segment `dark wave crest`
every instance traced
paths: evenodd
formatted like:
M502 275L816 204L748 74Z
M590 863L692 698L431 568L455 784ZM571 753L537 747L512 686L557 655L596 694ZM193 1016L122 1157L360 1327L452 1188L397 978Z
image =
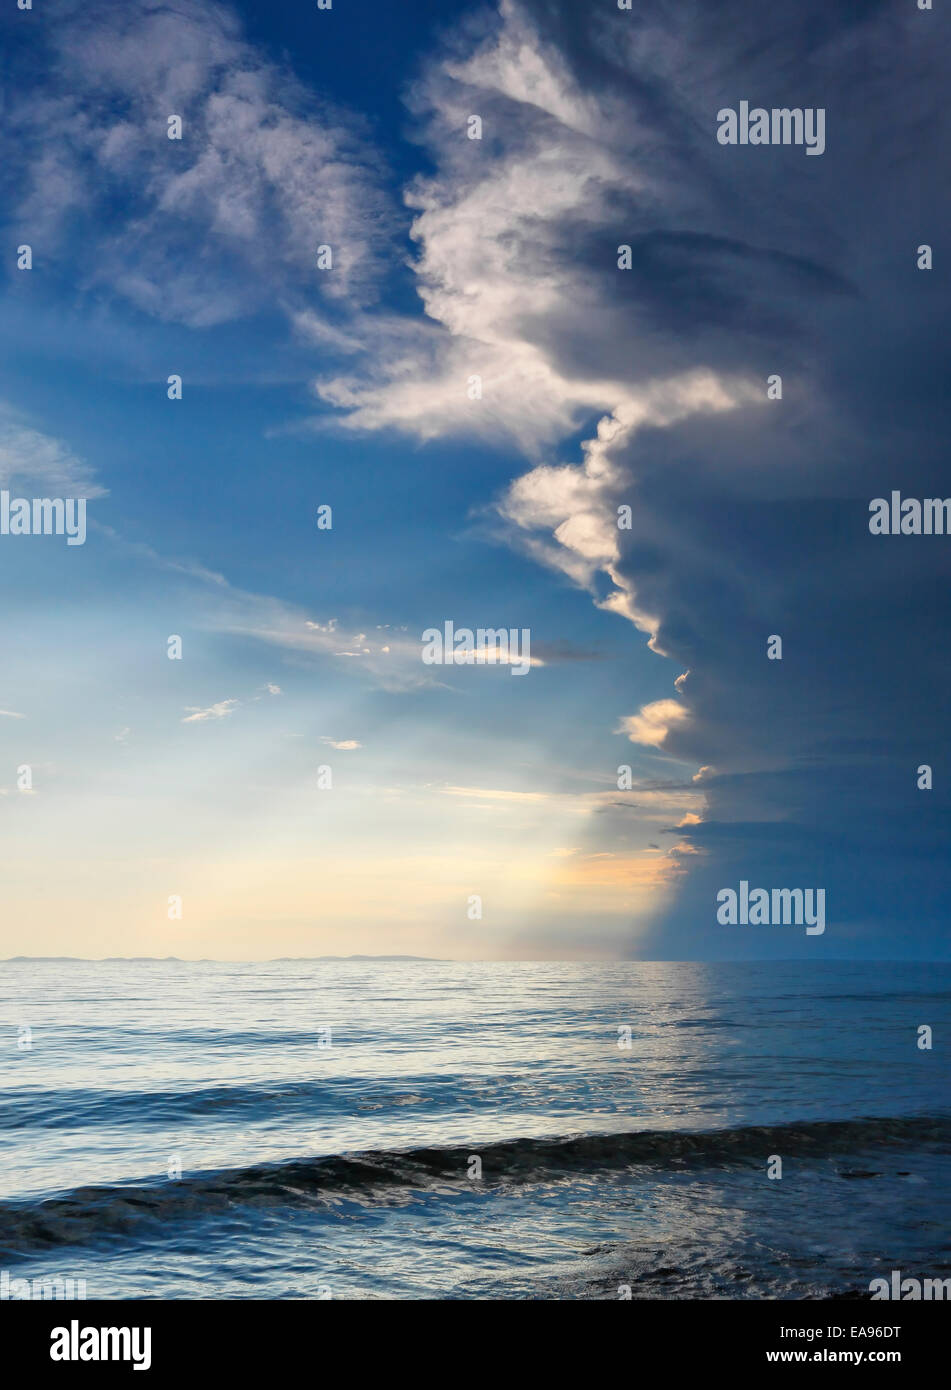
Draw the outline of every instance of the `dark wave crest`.
M482 1161L482 1187L495 1188L632 1171L760 1166L775 1152L787 1160L816 1160L880 1149L909 1149L951 1153L951 1115L811 1122L702 1131L638 1131L547 1139L524 1138L495 1143L321 1156L199 1173L191 1177L137 1184L82 1187L37 1201L0 1203L0 1250L7 1256L123 1235L146 1224L171 1219L189 1220L246 1206L261 1207L351 1201L367 1204L390 1201L413 1190L435 1193L470 1189L469 1164L474 1154ZM841 1172L843 1177L873 1176L864 1170Z

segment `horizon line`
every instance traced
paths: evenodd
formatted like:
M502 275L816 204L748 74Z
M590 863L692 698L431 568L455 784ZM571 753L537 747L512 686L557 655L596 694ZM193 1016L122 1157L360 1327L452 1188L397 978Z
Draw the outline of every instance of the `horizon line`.
M138 956L85 957L52 955L42 956L17 956L0 958L0 964L42 962L105 963L254 964L364 961L468 964L485 963L512 964L583 964L598 965L660 963L667 964L754 964L805 963L808 957L770 957L725 959L624 957L609 959L595 958L530 957L517 959L496 957L474 958L446 958L397 954L357 954L346 956L334 955L261 958L229 958L203 957L197 958ZM909 964L950 965L951 958L893 957L824 957L813 963L864 964Z

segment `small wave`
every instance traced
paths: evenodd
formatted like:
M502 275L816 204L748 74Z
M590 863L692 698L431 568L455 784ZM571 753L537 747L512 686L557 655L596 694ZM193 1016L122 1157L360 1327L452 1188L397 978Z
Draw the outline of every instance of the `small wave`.
M257 1120L274 1112L286 1120L312 1117L316 1114L345 1114L364 1110L385 1111L395 1107L427 1103L432 1097L411 1093L370 1092L364 1102L355 1101L352 1082L340 1077L296 1082L224 1084L150 1091L78 1088L51 1090L39 1086L10 1089L0 1100L0 1131L11 1128L22 1134L27 1129L86 1129L95 1125L147 1127L172 1125L223 1114L231 1121L245 1116ZM415 1076L415 1083L433 1090L439 1085L439 1077Z
M469 1189L468 1166L473 1152L482 1158L483 1187L496 1188L625 1170L745 1166L762 1163L766 1155L779 1152L787 1159L814 1159L884 1147L951 1152L951 1116L810 1122L704 1131L639 1131L545 1139L525 1138L494 1143L320 1156L201 1173L175 1181L85 1187L37 1201L0 1203L0 1247L6 1255L130 1234L145 1223L173 1218L190 1219L243 1206L272 1206L352 1200L370 1204L412 1189L431 1192Z

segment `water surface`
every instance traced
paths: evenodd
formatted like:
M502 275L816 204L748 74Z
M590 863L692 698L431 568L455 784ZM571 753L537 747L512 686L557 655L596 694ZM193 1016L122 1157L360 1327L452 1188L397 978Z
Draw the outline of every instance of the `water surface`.
M0 1114L0 1264L14 1277L85 1277L88 1297L613 1298L627 1285L635 1297L815 1297L867 1293L869 1280L895 1268L929 1277L949 1275L951 1100L944 1049L951 1022L951 965L803 964L332 962L205 963L21 961L0 965L0 1029L5 1035ZM934 1029L932 1050L917 1047L921 1024ZM782 1158L782 1178L766 1176L774 1157Z

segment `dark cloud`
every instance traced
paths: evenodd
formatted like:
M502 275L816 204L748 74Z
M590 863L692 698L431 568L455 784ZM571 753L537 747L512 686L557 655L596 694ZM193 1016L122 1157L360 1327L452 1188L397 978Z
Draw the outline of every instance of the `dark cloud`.
M943 235L951 212L945 166L950 132L941 53L949 38L948 16L875 4L651 6L620 18L554 0L526 0L524 7L583 87L618 115L619 169L614 220L577 238L571 223L546 222L540 235L550 262L574 267L575 302L527 326L567 378L619 370L636 390L646 379L700 367L761 382L764 403L639 431L605 451L616 472L597 496L607 516L623 501L634 510L614 576L657 621L656 645L686 677L680 695L691 719L672 725L662 751L713 770L704 778L705 819L674 832L696 850L672 907L631 950L646 956L849 955L944 957L949 954L951 740L947 731L951 618L951 536L870 536L868 503L876 496L951 497L947 465L949 356L941 327L949 309ZM781 928L718 927L714 894L743 878L765 887L825 887L829 925L821 938ZM823 107L828 148L816 158L799 148L721 147L715 137L717 110L745 99L764 106ZM776 371L784 377L783 401L765 401L766 377ZM620 242L631 246L633 270L619 273L614 252ZM916 268L917 247L935 246L935 270ZM921 763L934 768L933 790L915 785ZM767 660L767 638L783 637L782 661Z

